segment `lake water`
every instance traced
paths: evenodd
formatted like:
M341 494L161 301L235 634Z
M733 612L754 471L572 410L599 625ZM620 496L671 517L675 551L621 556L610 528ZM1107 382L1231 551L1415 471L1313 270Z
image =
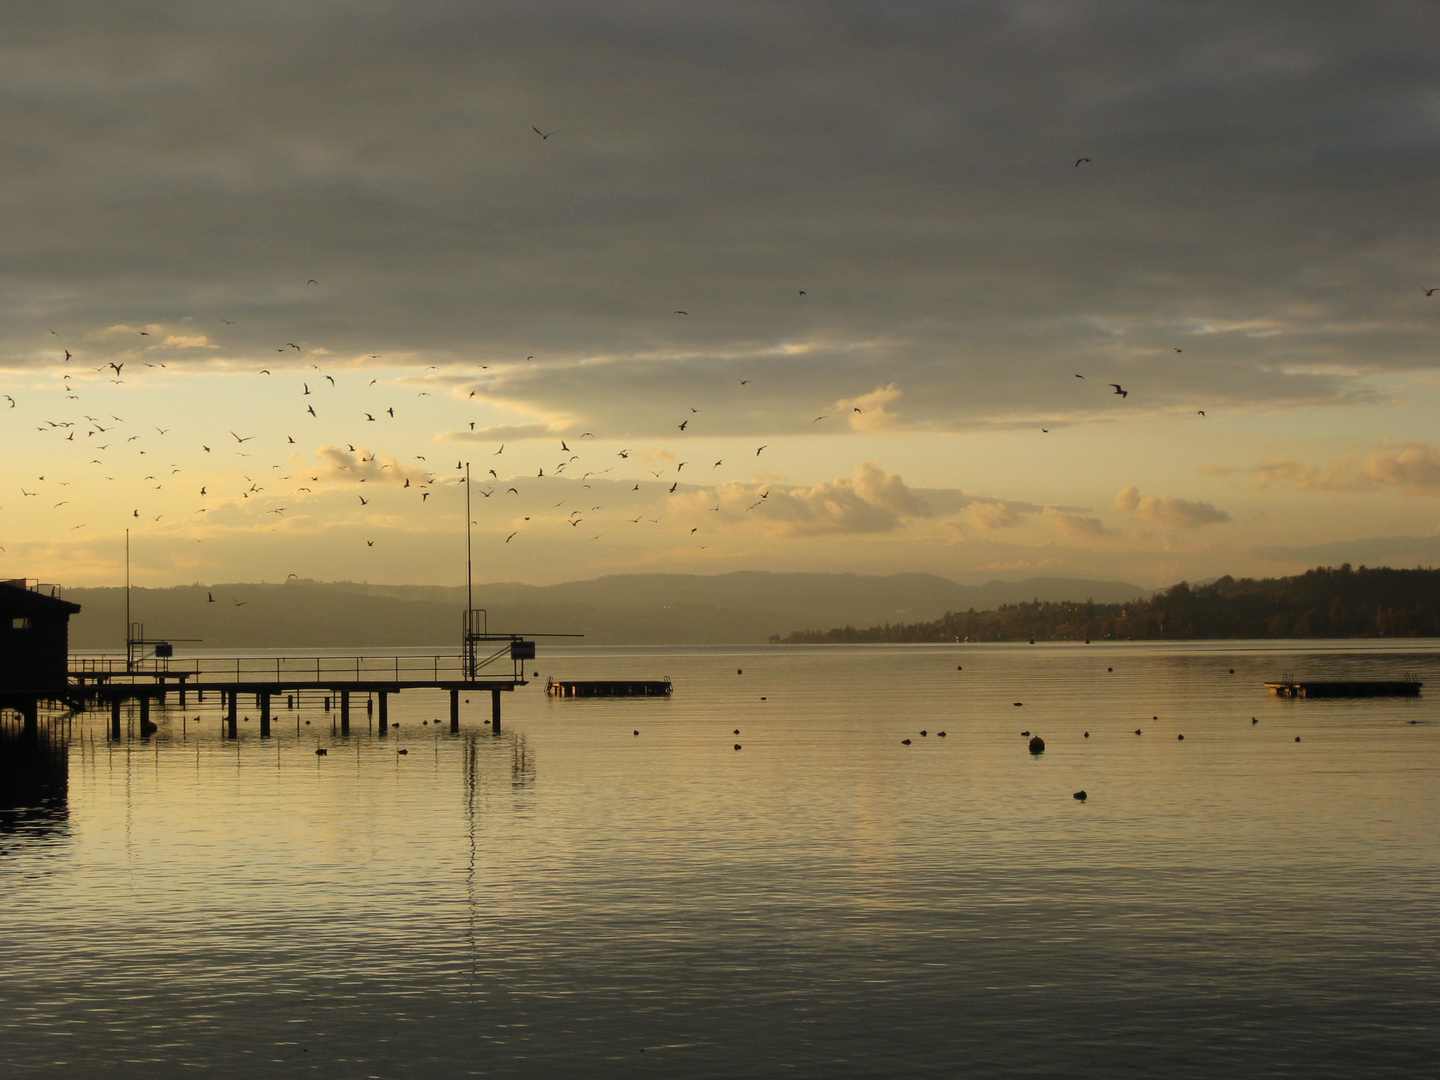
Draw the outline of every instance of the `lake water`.
M254 720L225 741L217 703L160 713L156 736L108 742L103 712L54 723L36 748L7 733L0 749L0 1065L4 1077L590 1077L1429 1076L1440 1061L1440 655L1429 643L1229 643L1170 645L1016 645L540 650L541 682L505 695L502 732L488 731L489 695L472 697L459 735L449 734L445 697L415 690L391 699L392 733L378 737L358 710L350 738L337 736L318 699L277 715L274 738L261 740ZM1428 681L1422 698L1294 701L1268 698L1261 683L1284 674L1392 678L1408 671ZM543 677L673 677L672 699L558 700L543 695ZM1043 735L1046 752L1030 755L1024 731Z

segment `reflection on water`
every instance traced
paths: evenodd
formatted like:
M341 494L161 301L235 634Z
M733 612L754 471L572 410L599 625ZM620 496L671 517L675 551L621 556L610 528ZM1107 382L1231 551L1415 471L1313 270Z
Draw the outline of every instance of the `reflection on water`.
M0 723L0 861L19 851L52 852L68 832L68 750L65 724L59 723L27 736L19 719L8 713Z
M393 731L381 737L359 709L353 735L342 738L319 700L278 712L271 740L252 721L227 741L216 702L157 712L154 736L108 740L105 715L83 716L27 746L5 735L0 872L0 1063L6 1076L568 1076L1215 1075L1417 1075L1434 1062L1440 799L1440 666L1428 652L1347 646L1305 651L1220 643L1212 646L552 650L543 663L560 677L674 677L673 699L557 700L535 686L506 696L503 732L485 729L489 700L477 700L452 736L443 696L410 691L392 699ZM1266 698L1259 684L1282 673L1378 678L1415 670L1433 692L1419 699L1305 702ZM1028 754L1024 731L1043 734L1045 754Z

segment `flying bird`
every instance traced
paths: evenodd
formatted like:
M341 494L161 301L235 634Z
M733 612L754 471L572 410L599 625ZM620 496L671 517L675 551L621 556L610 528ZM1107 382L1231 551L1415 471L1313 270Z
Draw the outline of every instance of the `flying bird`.
M509 543L517 534L518 536L518 531L510 533L504 542Z
M317 285L319 284L317 280L312 278L307 280L307 285Z
M548 133L543 132L537 127L532 126L532 130L543 140L547 139L552 135L557 133L557 131L552 131Z
M1198 410L1198 415L1203 416L1201 417L1206 416L1206 414L1204 410Z
M1421 287L1426 297L1431 297L1438 291L1440 291L1440 287L1430 288ZM68 360L68 353L67 358Z
M678 426L680 431L685 431L689 423L688 419Z
M1075 165L1078 169L1080 165L1088 163L1093 165L1094 164L1093 160L1087 157L1082 157L1076 160Z
M232 431L229 433L236 439L238 443L242 444L246 441L251 441L254 437L241 437Z
M672 313L682 315L686 315L690 314L686 311L680 310L676 310Z
M757 457L759 456L762 451L768 447L768 443L758 448L755 453Z
M1111 385L1114 389L1115 393L1123 398L1128 396L1128 391L1124 390L1119 384L1113 384L1106 384Z

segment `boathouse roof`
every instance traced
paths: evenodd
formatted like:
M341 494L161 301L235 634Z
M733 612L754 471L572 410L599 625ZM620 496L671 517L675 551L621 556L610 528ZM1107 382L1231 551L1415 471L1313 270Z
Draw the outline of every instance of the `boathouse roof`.
M0 579L0 617L7 617L44 614L70 616L80 612L80 605L62 600L59 585L45 584L22 578L18 579Z

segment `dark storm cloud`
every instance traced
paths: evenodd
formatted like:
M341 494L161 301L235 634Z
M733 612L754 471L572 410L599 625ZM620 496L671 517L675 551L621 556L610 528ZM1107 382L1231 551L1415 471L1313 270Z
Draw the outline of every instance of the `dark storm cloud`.
M291 341L343 358L381 354L475 371L490 363L484 394L626 433L666 432L675 408L713 400L714 432L804 430L826 404L896 385L892 414L922 428L974 426L1038 414L1083 417L1111 410L1367 399L1366 372L1431 366L1440 301L1419 291L1440 282L1433 179L1440 156L1440 8L1412 3L526 4L52 3L7 9L0 51L0 200L7 226L0 247L0 359L13 366L54 360L60 344L99 364L117 345L101 331L118 324L204 334L211 349L177 349L176 363L263 358L300 363L276 349Z

